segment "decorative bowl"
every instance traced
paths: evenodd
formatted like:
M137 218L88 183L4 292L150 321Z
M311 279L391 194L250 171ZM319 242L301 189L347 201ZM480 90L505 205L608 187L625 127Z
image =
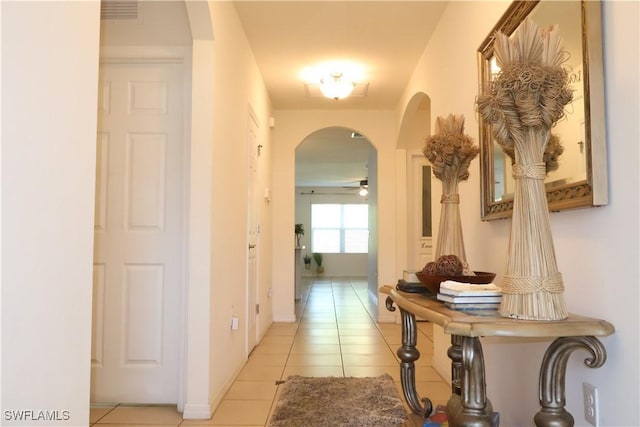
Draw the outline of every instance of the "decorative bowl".
M458 276L432 275L421 272L416 272L416 275L420 281L428 290L434 294L438 294L441 282L448 280L452 280L457 282L475 284L487 284L492 282L496 275L495 273L474 271L475 275L471 276L462 275Z

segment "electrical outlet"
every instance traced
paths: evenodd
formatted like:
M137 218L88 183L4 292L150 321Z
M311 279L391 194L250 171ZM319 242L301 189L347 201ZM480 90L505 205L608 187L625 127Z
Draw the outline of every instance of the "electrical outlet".
M598 419L598 399L597 388L589 383L583 382L584 410L584 414L585 420L594 426L597 427L599 426Z

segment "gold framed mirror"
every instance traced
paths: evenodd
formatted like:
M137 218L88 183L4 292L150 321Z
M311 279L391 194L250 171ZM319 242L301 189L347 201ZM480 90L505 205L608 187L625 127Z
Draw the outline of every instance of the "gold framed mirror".
M510 36L528 16L542 28L557 23L568 58L566 64L570 73L570 83L574 89L573 101L565 107L566 116L555 125L551 133L559 138L564 150L559 159L558 169L548 173L545 183L548 203L550 211L607 205L608 201L603 65L602 54L601 1L564 1L537 0L533 1L514 1L478 49L479 93L483 92L493 77L499 70L495 64L493 48L495 33L499 31ZM490 126L478 115L479 126L482 220L490 220L510 217L512 213L514 180L511 175L511 159L493 139Z

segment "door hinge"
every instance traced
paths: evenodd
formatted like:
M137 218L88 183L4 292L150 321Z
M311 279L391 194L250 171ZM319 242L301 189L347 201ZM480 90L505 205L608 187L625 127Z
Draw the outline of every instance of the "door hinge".
M259 304L256 304L256 314L259 314Z

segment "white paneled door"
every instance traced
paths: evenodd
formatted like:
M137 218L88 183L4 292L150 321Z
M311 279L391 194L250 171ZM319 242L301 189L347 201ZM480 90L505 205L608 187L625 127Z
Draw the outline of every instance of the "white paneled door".
M110 63L101 65L100 72L95 228L91 401L127 403L176 403L178 396L178 374L180 343L180 304L183 273L183 196L182 65L168 63Z

